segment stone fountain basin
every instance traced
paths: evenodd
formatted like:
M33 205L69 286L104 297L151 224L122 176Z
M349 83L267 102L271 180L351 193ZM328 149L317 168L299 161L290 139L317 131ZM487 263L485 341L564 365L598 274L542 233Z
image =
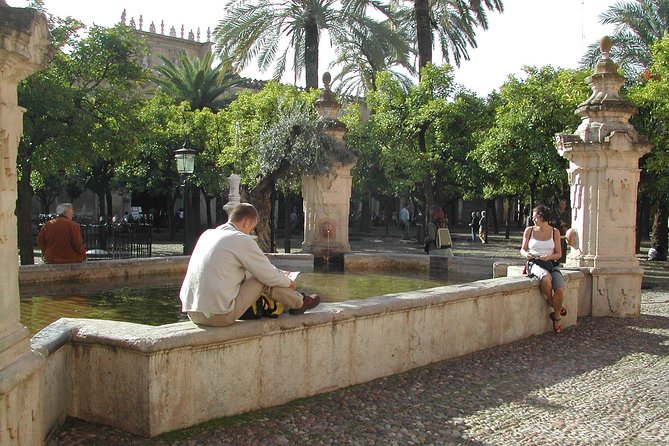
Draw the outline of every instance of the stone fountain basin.
M43 433L47 435L61 424L67 416L107 425L148 437L198 424L209 420L282 404L298 399L361 383L552 330L545 301L540 294L537 281L526 277L504 277L367 299L322 305L306 315L238 322L225 328L204 328L185 322L154 327L129 323L83 319L61 319L32 337L32 349L47 362L42 380ZM567 284L565 305L570 311L563 324L568 327L575 324L579 299L587 298L586 275L580 271L564 271ZM457 260L432 260L427 256L393 256L407 267L427 267L436 262L445 267L456 267ZM389 264L384 256L350 255L350 267L360 260L359 265ZM465 260L466 268L472 268L471 261Z

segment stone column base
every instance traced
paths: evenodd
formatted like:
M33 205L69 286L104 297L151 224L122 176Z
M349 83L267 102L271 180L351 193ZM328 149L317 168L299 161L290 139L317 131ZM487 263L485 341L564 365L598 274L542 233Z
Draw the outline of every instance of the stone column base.
M3 446L40 445L44 443L43 421L41 392L42 386L42 376L46 362L43 356L35 352L30 352L20 356L11 364L0 371L0 442Z
M327 243L309 242L303 242L302 247L302 252L313 254L314 258L329 262L342 257L344 253L348 253L352 251L348 242L331 242Z
M603 268L596 267L589 269L592 276L592 317L639 317L640 313L641 293L641 288L643 273L643 269L639 267L629 268L617 268L611 267Z

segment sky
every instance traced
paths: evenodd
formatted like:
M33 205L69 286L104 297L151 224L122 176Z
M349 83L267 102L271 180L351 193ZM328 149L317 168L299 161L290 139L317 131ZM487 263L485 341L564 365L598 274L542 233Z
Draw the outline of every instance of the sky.
M599 15L614 4L617 0L504 0L504 14L488 13L489 29L485 31L479 29L476 38L479 47L469 49L470 61L464 61L454 72L456 81L481 96L485 96L502 85L510 74L522 77L522 66L551 66L565 68L577 68L582 55L590 44L613 31L612 27L599 25ZM208 27L213 30L220 19L224 17L223 2L213 2L209 0L190 0L186 2L170 0L117 0L113 1L87 0L45 0L45 6L50 13L60 16L70 15L89 25L112 26L120 21L121 14L125 8L128 23L132 17L138 25L140 14L143 18L143 29L148 31L150 23L154 22L159 32L161 20L165 22L165 34L173 25L178 32L184 24L186 33L192 29L195 34L199 26L204 41ZM321 39L321 53L320 72L325 71L334 51L329 46L329 39ZM271 72L260 73L253 65L241 72L242 76L258 79L271 79ZM6 0L11 7L26 7L28 0ZM283 82L293 83L293 75L285 75ZM304 85L303 80L297 84Z

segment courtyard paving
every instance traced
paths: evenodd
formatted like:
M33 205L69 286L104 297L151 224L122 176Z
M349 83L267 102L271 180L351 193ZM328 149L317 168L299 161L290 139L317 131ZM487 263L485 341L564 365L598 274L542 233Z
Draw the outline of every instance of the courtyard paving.
M640 317L627 319L607 318L581 318L576 326L565 331L559 336L549 333L315 397L304 399L282 406L210 422L203 425L149 439L139 437L106 427L71 419L53 436L47 445L434 445L669 445L669 263L649 262L642 259L645 274ZM455 255L518 259L520 236L516 230L508 241L501 235L492 236L489 245L467 242L465 227L460 231L454 230ZM352 234L351 246L356 251L422 252L419 243L400 243L398 234L377 227L371 235ZM165 255L171 251L166 244Z

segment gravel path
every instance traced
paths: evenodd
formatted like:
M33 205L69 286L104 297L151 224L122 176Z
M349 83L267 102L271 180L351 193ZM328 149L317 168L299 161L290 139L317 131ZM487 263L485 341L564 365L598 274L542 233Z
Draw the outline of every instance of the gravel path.
M257 412L210 422L198 427L146 439L101 426L70 419L47 445L409 445L669 445L669 275L667 262L642 262L649 278L642 293L642 315L639 319L581 318L577 325L558 336L548 333L360 385ZM490 245L471 246L461 255L481 255L482 248L492 257L517 256L516 242L493 241ZM375 238L370 236L363 244L373 246ZM388 239L378 242L388 251ZM402 251L416 247L404 246L393 250Z

